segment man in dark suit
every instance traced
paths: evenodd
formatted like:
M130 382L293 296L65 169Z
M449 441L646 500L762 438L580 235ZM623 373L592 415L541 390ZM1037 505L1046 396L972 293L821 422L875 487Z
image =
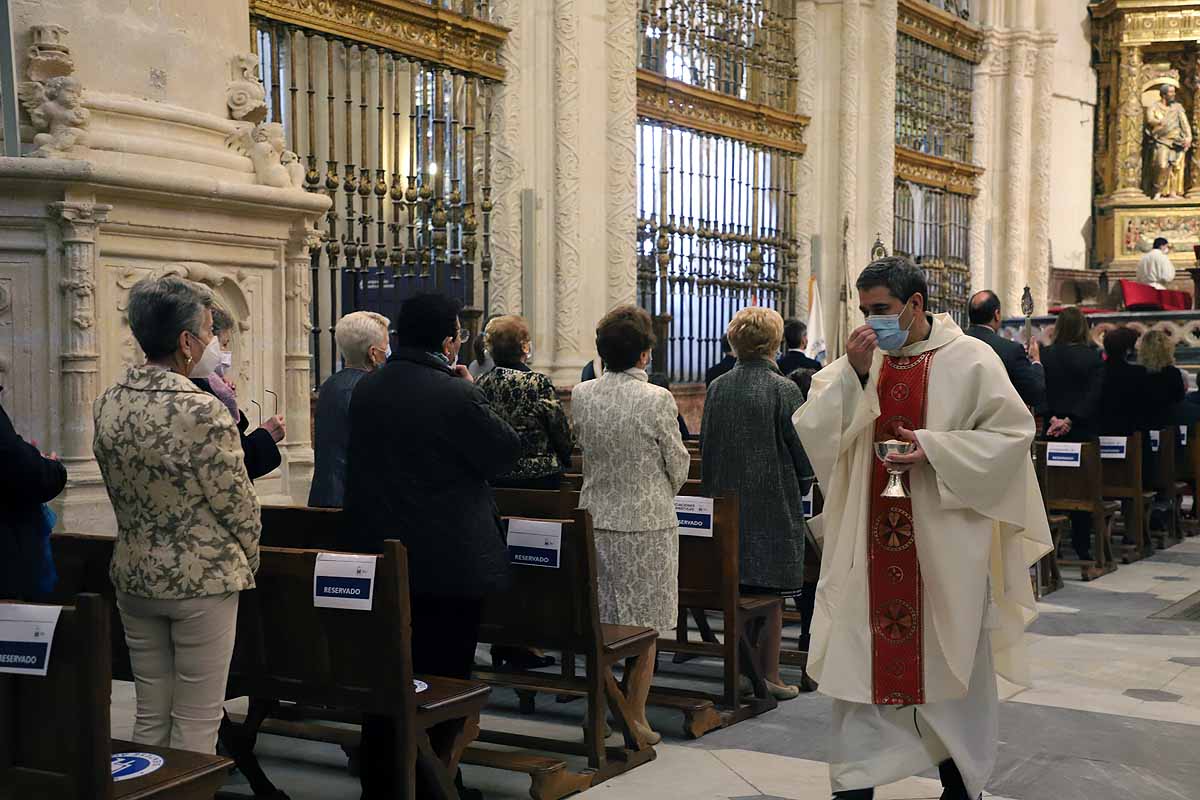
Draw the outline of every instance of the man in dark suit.
M1036 339L1031 340L1027 349L1019 343L1000 336L998 332L1001 325L1001 307L997 295L989 290L982 290L973 295L969 303L969 327L965 333L988 344L1000 357L1013 384L1023 401L1034 408L1041 408L1045 401L1046 389L1045 376Z
M719 377L732 369L736 364L736 358L732 353L732 349L726 336L722 334L721 341L721 347L722 359L716 364L708 368L705 374L705 385L708 386Z
M798 369L805 369L820 370L823 366L817 361L807 356L805 352L808 344L807 327L805 323L798 319L790 318L785 321L784 332L784 339L787 349L785 353L778 359L777 364L782 374L786 376Z
M508 551L489 481L511 470L521 454L521 441L515 430L492 410L465 366L456 362L464 337L457 302L443 295L417 295L403 302L395 323L396 351L382 368L362 378L354 390L349 409L350 430L344 503L347 546L362 552L381 552L384 539L398 539L406 546L409 564L413 663L415 672L460 679L470 679L484 595L508 585ZM395 729L391 719L371 716L364 719L362 757L363 799L376 800L396 796L391 783ZM462 797L479 796L468 790Z

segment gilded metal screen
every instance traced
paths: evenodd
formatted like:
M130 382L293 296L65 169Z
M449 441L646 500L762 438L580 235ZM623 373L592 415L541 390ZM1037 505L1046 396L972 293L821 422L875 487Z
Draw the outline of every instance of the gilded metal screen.
M667 348L668 372L671 381L689 382L702 380L706 368L720 359L720 339L733 313L748 305L766 305L787 314L794 300L795 284L789 260L794 258L794 231L790 223L796 203L793 155L642 119L638 126L638 288L640 305L669 320Z
M796 293L796 168L803 151L802 134L808 119L793 114L796 98L795 3L791 0L641 0L639 14L639 120L637 130L638 224L638 295L640 304L655 315L666 338L656 353L656 371L677 382L701 381L707 368L720 359L720 339L732 315L751 303L773 307L785 315L794 310Z
M970 164L972 157L972 101L974 64L902 32L897 36L897 76L895 112L896 144L911 150Z
M928 302L931 311L949 313L961 325L966 325L966 310L970 292L969 279L969 244L968 237L971 197L904 181L897 181L895 190L894 247L896 253L911 257L924 269L930 294Z
M482 78L409 57L381 47L255 17L254 21L261 73L268 93L270 120L283 124L289 149L302 157L307 191L327 193L334 205L318 226L324 243L312 251L312 349L316 384L336 370L337 351L333 328L341 315L354 310L374 310L392 318L403 298L421 291L443 291L470 305L474 300L474 276L478 269L484 281L484 306L490 269L491 157L492 83ZM459 12L486 12L486 3L433 0L430 5Z

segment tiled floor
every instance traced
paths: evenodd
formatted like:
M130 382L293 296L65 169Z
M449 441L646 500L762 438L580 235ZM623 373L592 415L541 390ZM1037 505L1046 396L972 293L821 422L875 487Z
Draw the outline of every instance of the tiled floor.
M1067 587L1048 598L1028 637L1035 687L1002 686L1000 760L989 788L1000 798L1015 800L1200 800L1200 622L1150 619L1151 615L1200 590L1200 540L1189 540L1148 560L1131 565L1090 584L1068 579ZM665 736L655 761L579 795L585 799L632 800L691 798L698 800L824 800L829 797L826 737L831 702L817 693L781 705L777 710L692 742L681 737L678 717L653 709L650 720ZM358 783L344 771L345 758L337 747L264 735L257 748L267 772L295 800L358 800ZM512 692L497 691L485 722L562 738L580 738L580 704L540 703L537 719L518 716ZM529 782L524 776L467 766L465 779L492 800L528 798ZM878 800L914 800L941 796L937 776L923 776L879 789ZM129 684L114 684L113 735L129 737L134 695ZM713 667L692 663L688 670L707 671Z

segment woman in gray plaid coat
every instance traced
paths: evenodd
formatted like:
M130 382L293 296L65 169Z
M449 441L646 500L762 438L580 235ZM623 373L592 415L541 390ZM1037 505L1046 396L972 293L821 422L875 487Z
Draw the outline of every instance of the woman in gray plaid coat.
M807 530L801 500L813 482L813 472L790 418L803 401L798 385L781 375L774 360L782 339L783 321L776 311L761 307L749 307L739 312L728 325L727 334L738 360L735 367L709 385L702 424L702 474L705 493L736 491L739 501L741 593L797 597L803 584L804 549ZM778 667L782 633L782 610L767 625L767 685L777 699L792 699L799 693L798 687L784 685Z

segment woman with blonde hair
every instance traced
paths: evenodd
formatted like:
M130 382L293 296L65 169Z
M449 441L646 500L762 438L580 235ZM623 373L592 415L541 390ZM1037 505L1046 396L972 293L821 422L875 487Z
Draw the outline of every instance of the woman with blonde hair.
M742 594L798 598L802 592L806 525L801 502L813 479L813 471L790 418L804 401L799 386L781 374L775 360L784 330L783 318L773 309L755 306L739 310L725 331L738 363L728 372L715 379L708 389L702 424L702 476L706 494L736 491L739 502L739 570ZM767 687L775 699L788 700L798 696L798 687L784 684L779 669L782 629L782 603L768 622L765 659Z
M1147 375L1142 392L1143 414L1143 424L1145 430L1158 430L1168 427L1172 422L1174 409L1185 397L1185 386L1182 373L1174 364L1175 345L1166 333L1153 328L1142 335L1137 344L1138 361L1146 370Z

